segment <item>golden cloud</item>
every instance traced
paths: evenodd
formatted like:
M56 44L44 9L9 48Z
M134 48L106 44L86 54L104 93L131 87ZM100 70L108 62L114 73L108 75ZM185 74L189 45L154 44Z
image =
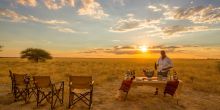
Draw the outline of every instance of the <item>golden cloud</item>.
M96 53L96 54L99 53L106 53L120 55L125 54L129 55L142 54L142 53L138 47L140 46L136 45L116 45L118 46L114 46L111 48L99 48L89 49L85 51L80 51L79 53L91 54ZM187 47L185 46L169 46L161 45L158 45L154 46L148 47L148 52L151 53L158 53L162 50L166 50L168 52L175 52L179 51L177 52L184 51L180 49L183 47Z
M17 3L22 5L27 6L25 5L35 7L37 4L37 0L17 0Z
M69 33L75 33L76 31L70 28L62 27L57 26L53 27L48 27L55 30L56 30L60 32Z
M132 16L129 14L128 18L123 19L119 19L113 27L110 27L110 30L108 31L113 32L125 32L137 30L142 29L147 27L149 28L153 28L160 23L160 20L156 20L138 19L134 18L132 14Z
M97 2L94 0L81 0L83 5L82 6L78 11L78 14L81 15L86 15L96 19L100 19L104 17L108 17L109 15L104 12L101 5Z

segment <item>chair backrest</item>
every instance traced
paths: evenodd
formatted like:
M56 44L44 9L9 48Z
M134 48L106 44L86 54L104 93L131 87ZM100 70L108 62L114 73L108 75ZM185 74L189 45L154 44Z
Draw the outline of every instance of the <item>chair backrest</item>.
M37 88L49 88L51 85L51 81L50 76L33 76L34 83Z
M14 84L19 86L20 85L26 85L25 81L25 77L28 75L24 74L17 74L13 73L13 78Z
M12 83L14 83L14 79L13 76L14 78L13 73L10 69L9 72L9 76L11 79Z
M11 70L9 70L9 75L12 80L13 78L13 74Z
M90 89L92 81L92 76L70 76L69 79L70 88L79 89Z

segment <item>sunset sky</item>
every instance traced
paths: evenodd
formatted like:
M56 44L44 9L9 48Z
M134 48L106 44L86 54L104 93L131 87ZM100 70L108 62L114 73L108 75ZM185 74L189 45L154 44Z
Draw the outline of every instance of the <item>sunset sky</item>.
M163 49L167 51L168 56L175 58L220 58L220 0L0 0L0 43L3 47L0 53L0 57L19 57L21 51L27 48L41 48L48 51L55 57L76 57L109 58L154 58L159 57L159 51Z

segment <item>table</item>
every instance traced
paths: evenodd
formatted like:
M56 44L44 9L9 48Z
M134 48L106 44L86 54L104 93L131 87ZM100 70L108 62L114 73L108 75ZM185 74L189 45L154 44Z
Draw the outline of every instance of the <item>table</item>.
M154 87L159 89L160 93L163 93L167 82L169 80L156 80L159 78L155 77L152 77L151 80L147 80L149 79L146 77L137 77L133 80L131 88L135 88L139 86L149 86ZM174 98L178 99L177 100L177 104L179 99L181 97L179 97L182 87L183 83L180 79L179 82L179 84L177 89L174 95Z

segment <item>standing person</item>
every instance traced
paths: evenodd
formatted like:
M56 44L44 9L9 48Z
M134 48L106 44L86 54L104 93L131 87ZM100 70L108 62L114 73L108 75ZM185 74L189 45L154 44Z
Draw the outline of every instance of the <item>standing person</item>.
M162 75L163 77L167 77L167 75L171 68L173 68L173 64L171 59L168 57L167 56L165 51L163 50L159 53L161 53L161 57L160 57L155 65L155 69L157 70L158 74L158 75Z
M155 70L157 70L157 74L158 76L161 75L163 77L167 77L168 74L171 68L173 68L173 64L171 59L167 57L166 52L163 50L160 52L161 56L158 60L156 64L155 62ZM158 94L158 88L156 88L155 96L156 95Z

